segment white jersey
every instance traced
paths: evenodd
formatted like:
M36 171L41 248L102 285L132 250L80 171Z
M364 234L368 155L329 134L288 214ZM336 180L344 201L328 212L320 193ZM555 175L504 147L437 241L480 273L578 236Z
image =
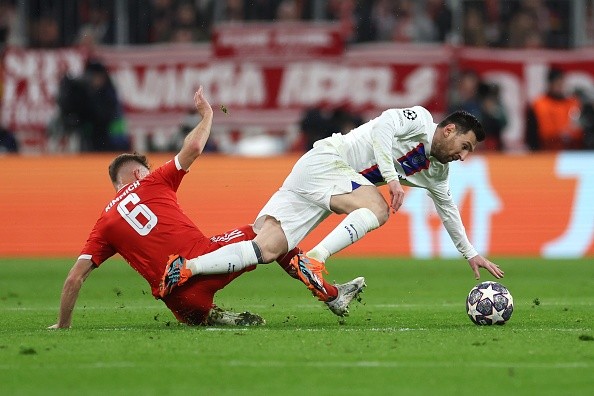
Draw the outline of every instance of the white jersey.
M328 138L316 142L314 146L331 146L355 170L375 185L381 185L397 179L404 185L423 188L427 190L445 227L458 250L468 259L478 254L468 240L458 209L454 202L449 189L449 165L440 163L436 158L430 156L432 140L437 126L428 110L420 106L410 108L386 110L378 117L354 129L345 135L335 134Z

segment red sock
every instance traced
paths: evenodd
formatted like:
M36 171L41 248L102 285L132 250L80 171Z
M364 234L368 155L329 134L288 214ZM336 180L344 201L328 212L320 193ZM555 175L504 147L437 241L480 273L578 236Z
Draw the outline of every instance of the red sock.
M294 279L298 279L298 277L293 269L290 264L293 257L303 252L301 250L299 247L296 247L283 256L278 258L277 262L282 269Z
M338 296L338 292L337 288L333 285L325 281L327 280L323 279L323 285L327 292L328 298L327 302L328 301L330 301L334 299Z
M292 258L296 255L302 253L301 249L298 247L296 247L290 251L286 254L278 259L277 258L277 262L282 269L295 279L299 279L290 265ZM323 278L323 285L327 292L328 299L331 300L337 297L338 293L337 288L333 285L327 282Z

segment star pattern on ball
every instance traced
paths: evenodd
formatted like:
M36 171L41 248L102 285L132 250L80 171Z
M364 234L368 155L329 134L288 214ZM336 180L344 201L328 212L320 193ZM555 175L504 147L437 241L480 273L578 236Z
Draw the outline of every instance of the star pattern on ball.
M467 298L467 313L471 320L476 324L504 324L509 318L513 309L513 298L507 289L502 285L495 282L488 281L474 287L470 292ZM503 317L507 311L506 318Z
M479 322L478 321L477 316L479 315L483 316L476 310L476 304L472 304L474 305L470 305L468 309L468 315L471 316L472 321L475 323Z
M490 283L486 289L481 289L482 295L480 299L478 300L481 301L487 299L494 301L494 296L499 293L499 292L493 289L493 285Z

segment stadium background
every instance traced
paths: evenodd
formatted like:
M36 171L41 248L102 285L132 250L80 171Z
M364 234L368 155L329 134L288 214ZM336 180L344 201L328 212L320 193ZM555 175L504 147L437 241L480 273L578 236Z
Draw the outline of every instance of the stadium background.
M591 395L593 387L594 339L592 316L594 281L594 151L588 151L530 152L524 141L525 105L544 90L547 73L554 66L566 71L566 92L579 92L584 108L592 107L594 72L594 0L418 0L0 0L0 395L166 395L175 394L246 395L315 393L354 395L489 395ZM193 91L202 83L216 113L209 151L198 160L178 192L181 205L208 235L249 222L311 141L305 120L312 110L369 118L388 107L423 104L438 117L459 105L467 69L475 71L508 119L499 141L490 140L466 162L452 164L452 189L473 244L507 271L502 281L514 296L514 315L506 326L475 326L467 317L464 299L477 280L452 245L423 191L407 190L403 208L382 227L329 261L327 280L341 282L363 274L368 285L361 301L351 303L351 316L338 319L275 265L261 266L216 294L216 303L225 309L254 311L267 319L266 326L247 328L181 326L162 303L151 298L148 284L118 256L109 260L85 282L76 306L72 329L47 330L56 321L63 282L96 218L114 194L106 172L114 153L98 153L82 147L79 132L59 127L57 97L63 76L81 77L88 58L107 65L124 105L127 130L134 148L148 153L153 166L170 159L184 132L198 121L189 112ZM305 249L318 241L340 218L334 215L302 243ZM19 153L7 153L12 138L16 138ZM592 133L587 116L578 121ZM481 281L494 279L484 272Z
M75 256L104 203L113 196L105 173L111 154L75 153L52 141L47 128L55 116L58 84L64 73L79 75L88 59L98 59L106 65L121 96L133 149L150 153L152 164L159 165L171 157L170 148L187 116L193 92L201 83L215 110L212 140L218 150L201 158L179 193L182 206L208 235L251 221L268 196L277 188L304 147L300 121L305 111L314 107L325 109L341 108L369 119L388 107L426 106L437 119L449 110L461 70L473 69L487 83L497 86L508 119L498 151L485 146L477 156L453 166L452 187L470 238L479 251L487 255L516 255L554 257L582 257L594 255L594 154L588 151L535 153L527 151L524 141L525 106L544 90L547 71L554 66L567 72L567 92L579 91L587 101L594 90L593 1L482 2L478 1L420 2L338 2L327 0L245 3L239 16L232 7L243 2L41 1L24 1L2 1L4 25L8 27L2 54L2 124L17 138L21 154L0 156L0 200L3 212L0 245L0 256ZM382 229L345 251L345 255L397 255L418 257L459 257L423 192L408 190L403 209ZM372 35L357 20L387 21L390 5L395 7L395 24L406 13L415 21L434 16L434 2L448 10L449 24L434 23L433 35L385 34L378 22ZM194 25L171 25L169 35L155 35L159 7L177 9L189 4L194 8ZM513 25L505 22L530 5L541 16L548 15L549 24L540 23L514 43ZM473 34L471 19L477 8L483 8L484 36ZM312 234L303 245L312 245L337 223L333 218ZM99 34L99 24L112 34ZM263 5L256 15L255 3Z

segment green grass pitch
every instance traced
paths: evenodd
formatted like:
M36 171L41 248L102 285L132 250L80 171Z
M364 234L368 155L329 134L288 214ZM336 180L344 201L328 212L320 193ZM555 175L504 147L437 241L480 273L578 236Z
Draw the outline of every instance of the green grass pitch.
M239 278L216 296L217 303L226 308L256 312L266 317L267 325L259 328L193 328L177 324L164 305L150 297L147 284L122 261L113 258L93 273L84 285L75 311L73 329L57 331L45 329L55 322L62 283L73 261L69 259L0 259L0 395L212 395L416 395L593 395L594 387L594 261L585 260L498 259L507 276L501 282L509 288L516 304L512 319L504 326L478 327L465 314L465 296L477 282L464 260L431 260L351 258L334 258L328 263L329 279L341 282L363 274L368 284L361 303L352 304L350 316L341 322L309 294L300 283L287 277L274 263ZM493 280L486 272L481 280Z

